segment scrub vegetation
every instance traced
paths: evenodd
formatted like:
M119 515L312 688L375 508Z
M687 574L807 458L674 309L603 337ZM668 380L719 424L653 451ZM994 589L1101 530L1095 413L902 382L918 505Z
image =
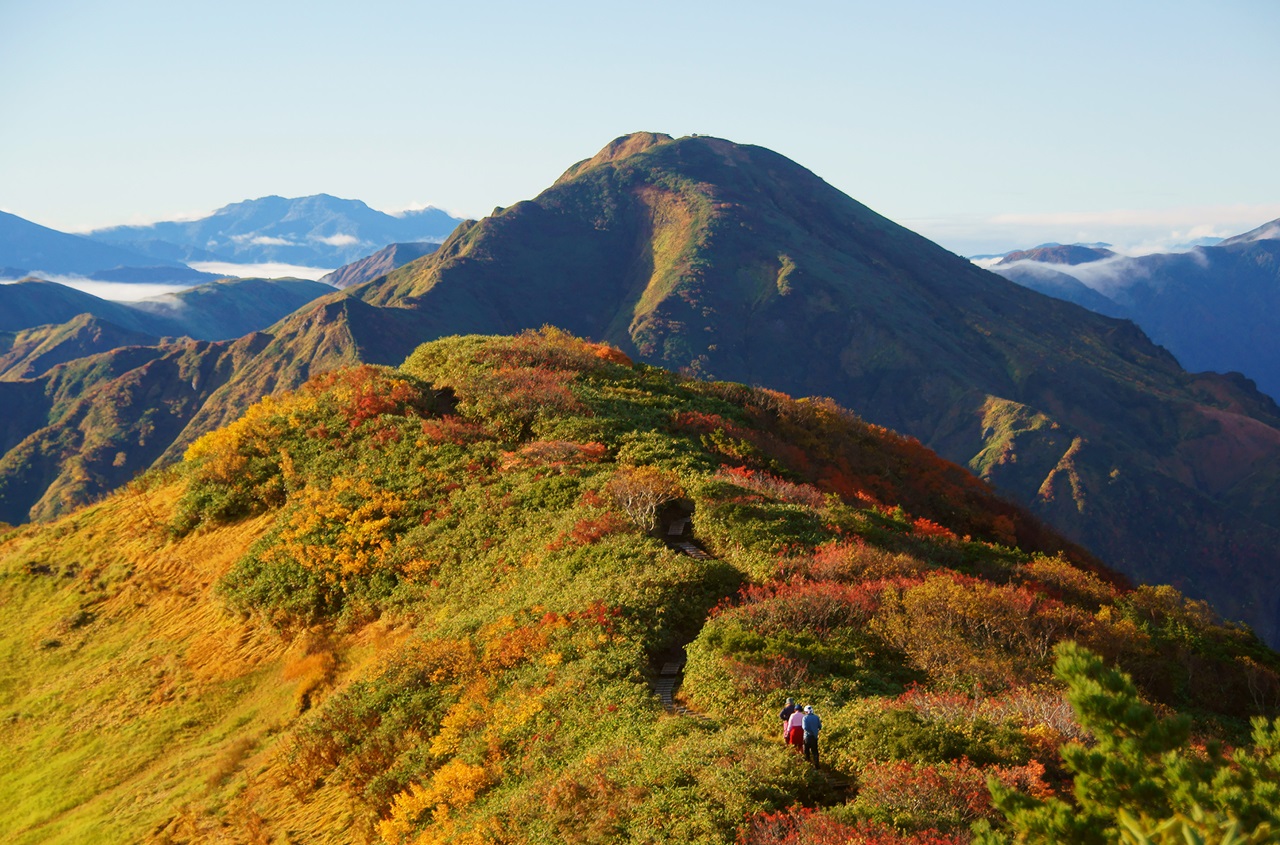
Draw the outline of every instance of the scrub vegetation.
M54 522L0 534L0 791L0 836L10 842L765 843L988 843L1053 830L1058 841L1119 841L1116 837L1227 829L1266 841L1277 728L1259 720L1280 706L1280 656L1170 587L1134 587L954 464L833 404L730 383L701 382L634 362L615 348L547 329L511 337L452 337L422 346L399 368L362 365L318 375L298 390L261 400L239 419L196 440L179 467L145 476L115 495ZM777 713L786 695L814 705L823 718L821 770L781 744ZM677 698L692 714L668 713L650 686L659 667L682 647L689 657ZM692 511L692 533L708 558L681 554L662 541L670 514Z

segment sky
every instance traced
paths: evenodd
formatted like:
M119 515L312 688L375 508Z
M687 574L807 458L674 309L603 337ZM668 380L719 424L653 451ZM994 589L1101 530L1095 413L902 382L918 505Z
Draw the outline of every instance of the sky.
M615 137L637 130L710 135L767 147L794 159L862 203L964 255L1002 251L1046 242L1105 241L1133 249L1158 248L1204 236L1235 234L1280 216L1280 108L1280 2L1265 0L1077 2L713 2L653 0L639 5L590 2L272 2L268 0L0 0L0 209L64 231L201 216L227 203L267 195L335 194L388 211L431 204L470 218L531 197Z

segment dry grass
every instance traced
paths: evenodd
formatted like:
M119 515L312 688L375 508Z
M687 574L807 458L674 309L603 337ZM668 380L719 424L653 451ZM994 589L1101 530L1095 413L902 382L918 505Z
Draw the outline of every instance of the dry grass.
M0 839L6 843L268 841L267 828L305 831L306 841L348 841L353 816L344 794L326 788L303 810L270 778L272 748L302 712L405 636L407 631L379 622L339 636L316 630L291 638L227 612L215 593L215 582L270 524L264 516L172 541L162 532L180 491L173 484L150 489L132 488L56 522L11 532L0 545L0 789L7 799L0 808Z

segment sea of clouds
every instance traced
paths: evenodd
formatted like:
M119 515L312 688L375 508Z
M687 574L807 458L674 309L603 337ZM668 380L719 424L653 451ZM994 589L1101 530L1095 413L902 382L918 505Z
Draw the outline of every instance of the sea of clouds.
M98 281L74 276L63 276L33 272L23 278L33 277L45 281L61 284L105 300L120 302L133 302L150 298L178 293L196 286L191 284L180 284L126 283ZM13 284L19 279L0 279L0 284Z
M251 278L300 278L314 281L331 272L335 268L321 268L275 262L252 264L241 264L226 262L190 262L189 266L196 270L230 277Z
M971 215L902 219L897 221L958 254L968 256L998 255L1051 242L1064 244L1107 242L1116 253L1133 256L1161 252L1185 252L1206 239L1225 238L1248 231L1280 217L1280 203L1196 207L1159 210L1122 210L1015 214Z
M59 284L81 291L105 300L120 302L132 302L175 294L198 286L193 284L108 282L81 277L32 271L23 274L22 278L34 278ZM194 269L226 277L249 278L301 278L315 281L333 270L329 268L319 268L281 263L237 264L225 262L194 262L189 265ZM0 284L10 284L21 280L20 278L0 278Z

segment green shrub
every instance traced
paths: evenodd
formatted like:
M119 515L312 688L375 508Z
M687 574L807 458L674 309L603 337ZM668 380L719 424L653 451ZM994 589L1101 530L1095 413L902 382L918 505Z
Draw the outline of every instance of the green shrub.
M996 807L1006 816L1008 827L1019 840L1103 844L1176 826L1194 836L1216 830L1214 841L1269 840L1280 827L1280 720L1254 719L1253 747L1241 748L1227 758L1215 744L1200 751L1188 746L1190 720L1184 716L1161 718L1152 707L1141 701L1131 680L1087 650L1068 642L1057 648L1056 674L1068 685L1068 697L1082 725L1097 739L1092 745L1074 743L1062 748L1063 759L1074 776L1074 805L1055 797L1033 797L992 781L990 787ZM1009 842L1005 835L984 829L982 843Z
M994 724L980 719L951 723L925 720L910 710L888 709L873 712L851 726L846 740L852 753L860 760L884 762L902 760L919 763L931 763L967 759L974 764L1025 763L1029 758L1029 751L1020 732L1011 726Z

